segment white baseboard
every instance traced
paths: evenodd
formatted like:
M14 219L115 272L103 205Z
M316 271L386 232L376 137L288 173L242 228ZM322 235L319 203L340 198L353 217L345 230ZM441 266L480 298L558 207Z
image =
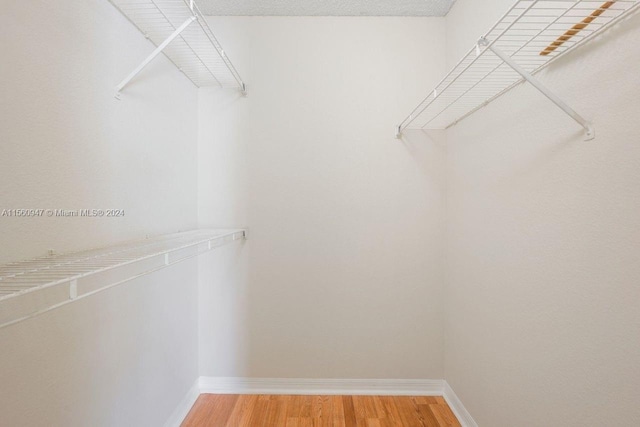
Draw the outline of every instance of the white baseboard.
M478 427L478 425L464 406L461 401L447 382L445 380L443 397L449 406L456 416L462 427Z
M335 395L347 394L358 395L425 395L442 396L444 389L444 380L436 380L350 379L310 379L276 378L248 378L226 377L200 377L200 393L229 394L296 394L305 395L312 394Z
M199 396L201 394L199 382L198 378L177 406L167 421L165 422L164 427L180 427L183 421L186 417Z
M463 427L479 427L446 381L442 380L370 379L309 379L287 378L254 378L232 377L200 377L180 403L166 423L164 427L179 427L200 394L286 394L309 395L386 395L443 396Z

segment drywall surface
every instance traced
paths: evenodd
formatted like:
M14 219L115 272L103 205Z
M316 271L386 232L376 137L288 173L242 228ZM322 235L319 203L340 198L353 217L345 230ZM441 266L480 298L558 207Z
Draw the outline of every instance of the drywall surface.
M310 0L288 0L272 1L246 0L242 2L231 0L202 0L198 3L203 14L217 16L445 16L455 0L351 0L346 2L338 0L325 0L321 2Z
M70 427L162 426L198 377L197 349L197 261L192 259L108 290L96 296L85 298L40 316L0 330L0 426L39 427L43 426Z
M4 209L47 209L69 211L84 209L124 209L125 217L18 217L0 216L0 259L0 263L44 255L51 249L62 252L100 246L124 240L194 228L196 224L197 89L162 55L123 91L121 102L114 98L115 86L153 50L153 46L107 0L65 1L51 10L49 2L6 2L2 5L0 53L3 57L2 74L0 115L2 119L0 153L0 215Z
M243 248L224 247L225 264L200 266L200 374L208 376L323 378L442 378L442 269L444 148L438 134L408 133L403 141L394 139L394 128L444 72L444 18L300 18L230 17L209 19L213 28L248 83L248 97L216 89L201 89L199 96L199 221L202 226L226 227L248 225L251 233Z
M121 102L114 99L114 88L154 47L106 0L56 2L55 8L45 1L3 2L0 14L0 50L2 57L0 92L0 212L4 209L124 209L125 217L0 217L0 263L43 255L50 249L63 252L196 227L197 89L163 57L158 58L124 91ZM0 426L161 426L197 378L197 262L190 261L85 299L20 324L0 330Z
M595 41L573 52L541 73L538 77L595 125L597 139L584 143L581 128L529 85L521 85L448 131L447 220L447 271L445 331L445 378L481 427L583 427L640 425L640 365L640 309L640 263L636 260L640 249L640 145L640 74L640 17L638 13ZM469 17L487 7L486 2L458 1L448 18L448 26L460 30L466 21L457 21L459 10ZM465 44L470 47L478 34L469 33Z

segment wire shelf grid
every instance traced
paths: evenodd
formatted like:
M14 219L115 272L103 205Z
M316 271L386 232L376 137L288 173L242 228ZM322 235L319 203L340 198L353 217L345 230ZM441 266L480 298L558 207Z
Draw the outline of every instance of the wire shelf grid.
M11 263L0 266L0 328L34 316L81 298L175 263L192 257L227 243L246 238L246 229L222 230L209 230L205 229L160 236L109 247L58 255L47 256L29 260Z
M244 84L241 77L207 23L206 19L194 2L187 0L109 0L112 4L140 30L157 47L190 18L195 17L195 21L182 31L162 52L175 64L175 66L182 72L198 87L208 86L237 87L244 91Z
M533 75L554 60L624 17L639 6L639 0L622 0L606 2L587 0L519 0L513 6L458 63L416 107L397 128L398 135L405 129L445 129L455 124L524 80L523 76L497 56L491 48L497 48L527 72Z

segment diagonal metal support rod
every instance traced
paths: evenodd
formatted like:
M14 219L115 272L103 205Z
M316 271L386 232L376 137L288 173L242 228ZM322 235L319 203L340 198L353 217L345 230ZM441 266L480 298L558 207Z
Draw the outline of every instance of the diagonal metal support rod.
M117 86L116 98L119 98L120 93L125 86L137 75L157 56L178 36L194 21L198 18L195 15L190 17L179 27L164 41L134 70Z
M520 75L560 108L574 120L584 128L586 133L585 140L591 140L595 138L595 132L591 124L562 100L534 77L528 72L520 66L509 56L496 47L485 38L483 37L478 42L478 46L485 46Z

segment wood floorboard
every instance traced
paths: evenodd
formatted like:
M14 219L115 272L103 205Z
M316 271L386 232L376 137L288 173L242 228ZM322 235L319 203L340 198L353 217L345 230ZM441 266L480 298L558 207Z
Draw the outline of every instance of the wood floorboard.
M459 422L442 397L408 396L331 396L281 395L225 395L203 394L197 400L182 424L182 427L460 427Z

